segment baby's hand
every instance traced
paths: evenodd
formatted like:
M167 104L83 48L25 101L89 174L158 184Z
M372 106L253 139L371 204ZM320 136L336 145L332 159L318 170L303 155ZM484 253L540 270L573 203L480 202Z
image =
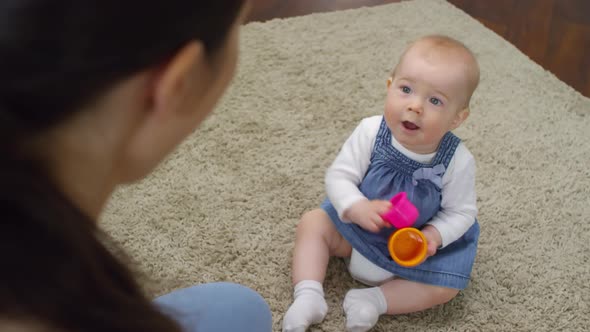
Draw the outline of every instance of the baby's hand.
M381 200L362 200L355 203L348 209L344 212L344 218L350 220L364 229L375 233L379 231L384 227L392 227L380 217L391 209L391 204L389 201Z
M423 233L427 241L427 253L426 258L435 255L437 250L442 244L442 239L439 231L434 226L430 225L426 225L422 230L422 234Z

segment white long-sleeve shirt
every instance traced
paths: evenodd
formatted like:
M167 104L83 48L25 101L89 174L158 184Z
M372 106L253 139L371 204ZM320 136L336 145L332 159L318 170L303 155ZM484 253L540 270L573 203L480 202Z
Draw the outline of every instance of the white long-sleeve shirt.
M440 233L442 240L442 248L460 238L474 223L477 214L475 184L475 160L464 144L460 142L442 178L442 190L441 209L427 224L434 226ZM328 197L342 220L345 211L358 201L366 198L358 188L369 167L371 155L383 116L379 115L363 119L342 147L335 160L326 172L325 183ZM427 154L417 154L405 148L391 135L393 146L407 157L421 163L430 163L437 152Z

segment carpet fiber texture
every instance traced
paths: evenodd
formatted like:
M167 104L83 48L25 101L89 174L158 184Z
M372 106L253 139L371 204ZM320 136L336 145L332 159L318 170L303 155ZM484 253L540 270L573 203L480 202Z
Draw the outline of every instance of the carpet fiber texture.
M381 318L374 331L583 331L590 325L590 101L533 62L505 40L443 0L418 0L382 6L248 24L242 29L240 62L236 77L214 114L143 182L117 190L101 219L102 225L142 272L141 283L153 297L180 287L211 281L234 281L256 289L268 301L273 313L275 331L279 331L282 317L292 300L290 265L296 226L303 212L318 207L324 196L323 175L345 140L363 117L383 113L386 79L407 43L425 34L446 34L465 42L477 55L482 71L481 83L473 99L471 116L457 132L474 155L478 163L477 186L481 238L470 286L448 304L420 313ZM345 292L352 287L363 287L350 277L342 260L332 259L325 284L329 312L323 324L312 327L311 331L343 331L345 322L341 305Z

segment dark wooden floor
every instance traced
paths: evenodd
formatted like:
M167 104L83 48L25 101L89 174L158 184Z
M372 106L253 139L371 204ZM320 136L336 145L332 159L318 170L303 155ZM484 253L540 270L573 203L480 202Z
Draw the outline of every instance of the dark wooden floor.
M513 44L535 61L584 95L590 97L590 0L447 0L451 3L475 18ZM403 1L401 0L251 0L253 7L248 21L264 21L274 18L282 18L303 15L316 12L323 12L377 5Z

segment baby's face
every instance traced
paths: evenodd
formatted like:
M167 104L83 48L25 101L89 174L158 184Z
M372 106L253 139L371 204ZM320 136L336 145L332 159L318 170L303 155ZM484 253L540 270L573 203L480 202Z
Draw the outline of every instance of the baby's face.
M443 136L449 131L457 128L468 115L467 104L471 90L467 77L466 66L463 59L452 54L438 54L442 52L427 52L420 45L416 45L406 52L397 67L388 90L384 116L387 124L397 141L412 152L424 154L436 151Z

